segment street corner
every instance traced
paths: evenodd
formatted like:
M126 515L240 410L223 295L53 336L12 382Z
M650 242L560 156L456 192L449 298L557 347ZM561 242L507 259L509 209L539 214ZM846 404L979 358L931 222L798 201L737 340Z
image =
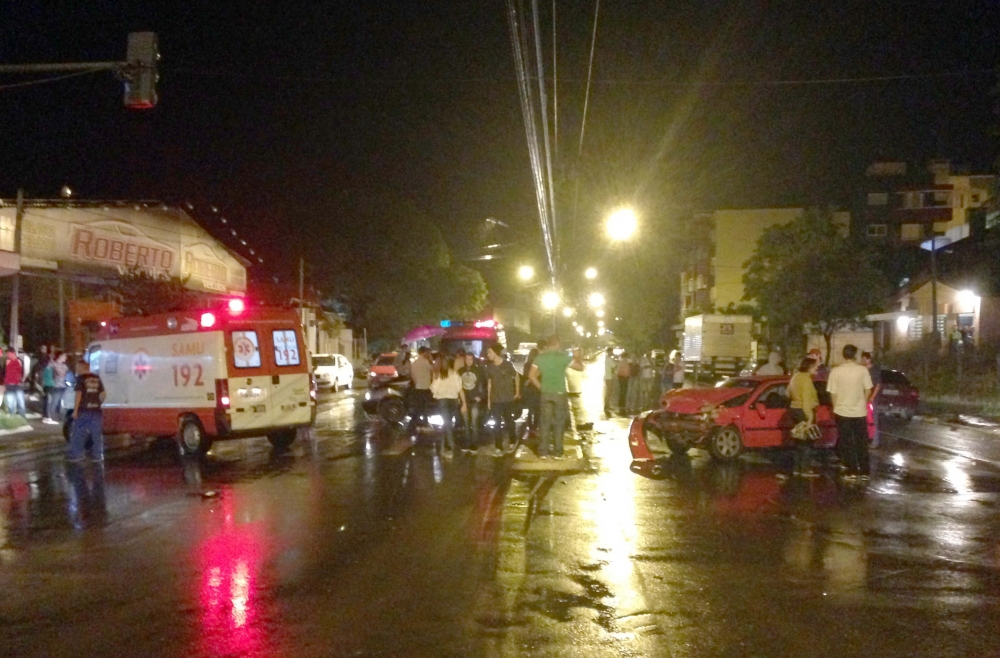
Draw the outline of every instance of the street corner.
M564 455L560 458L550 457L542 458L531 448L525 445L521 445L516 452L511 468L516 471L547 472L572 472L581 471L586 468L586 461L580 447L576 445L566 445L564 451Z

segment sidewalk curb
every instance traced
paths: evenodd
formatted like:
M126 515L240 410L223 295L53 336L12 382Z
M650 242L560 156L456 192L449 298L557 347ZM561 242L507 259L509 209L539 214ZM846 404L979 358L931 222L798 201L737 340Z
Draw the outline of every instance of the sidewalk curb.
M10 435L27 432L36 431L29 423L28 425L21 426L16 428L4 430L0 430L0 437Z

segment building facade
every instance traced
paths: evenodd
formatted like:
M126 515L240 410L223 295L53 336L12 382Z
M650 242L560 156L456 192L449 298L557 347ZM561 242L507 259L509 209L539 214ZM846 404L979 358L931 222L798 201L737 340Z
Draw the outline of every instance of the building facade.
M937 247L969 236L974 212L987 206L994 183L994 176L963 173L956 171L948 160L934 160L923 170L912 168L908 163L897 161L872 163L866 170L860 198L855 204L855 213L861 225L862 234L870 240L883 242L893 245L919 245L933 236L942 236Z

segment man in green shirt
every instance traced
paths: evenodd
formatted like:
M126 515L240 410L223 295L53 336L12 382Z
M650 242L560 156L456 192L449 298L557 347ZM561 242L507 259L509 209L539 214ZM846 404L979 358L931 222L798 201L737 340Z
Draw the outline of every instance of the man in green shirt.
M566 379L565 374L567 367L580 371L584 369L582 361L561 350L558 336L552 336L546 343L546 349L536 359L528 375L531 382L541 390L540 417L540 435L538 453L539 459L548 459L550 446L556 459L563 458L563 437L568 412Z

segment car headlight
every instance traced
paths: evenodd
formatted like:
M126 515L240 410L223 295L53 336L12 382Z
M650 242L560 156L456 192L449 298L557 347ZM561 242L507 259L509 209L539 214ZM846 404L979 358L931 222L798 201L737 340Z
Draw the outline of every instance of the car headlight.
M444 423L444 420L442 416L438 414L435 414L428 417L428 423L435 427L443 427Z
M371 393L370 391L366 391L364 397L364 398L366 401L370 401L371 399Z

